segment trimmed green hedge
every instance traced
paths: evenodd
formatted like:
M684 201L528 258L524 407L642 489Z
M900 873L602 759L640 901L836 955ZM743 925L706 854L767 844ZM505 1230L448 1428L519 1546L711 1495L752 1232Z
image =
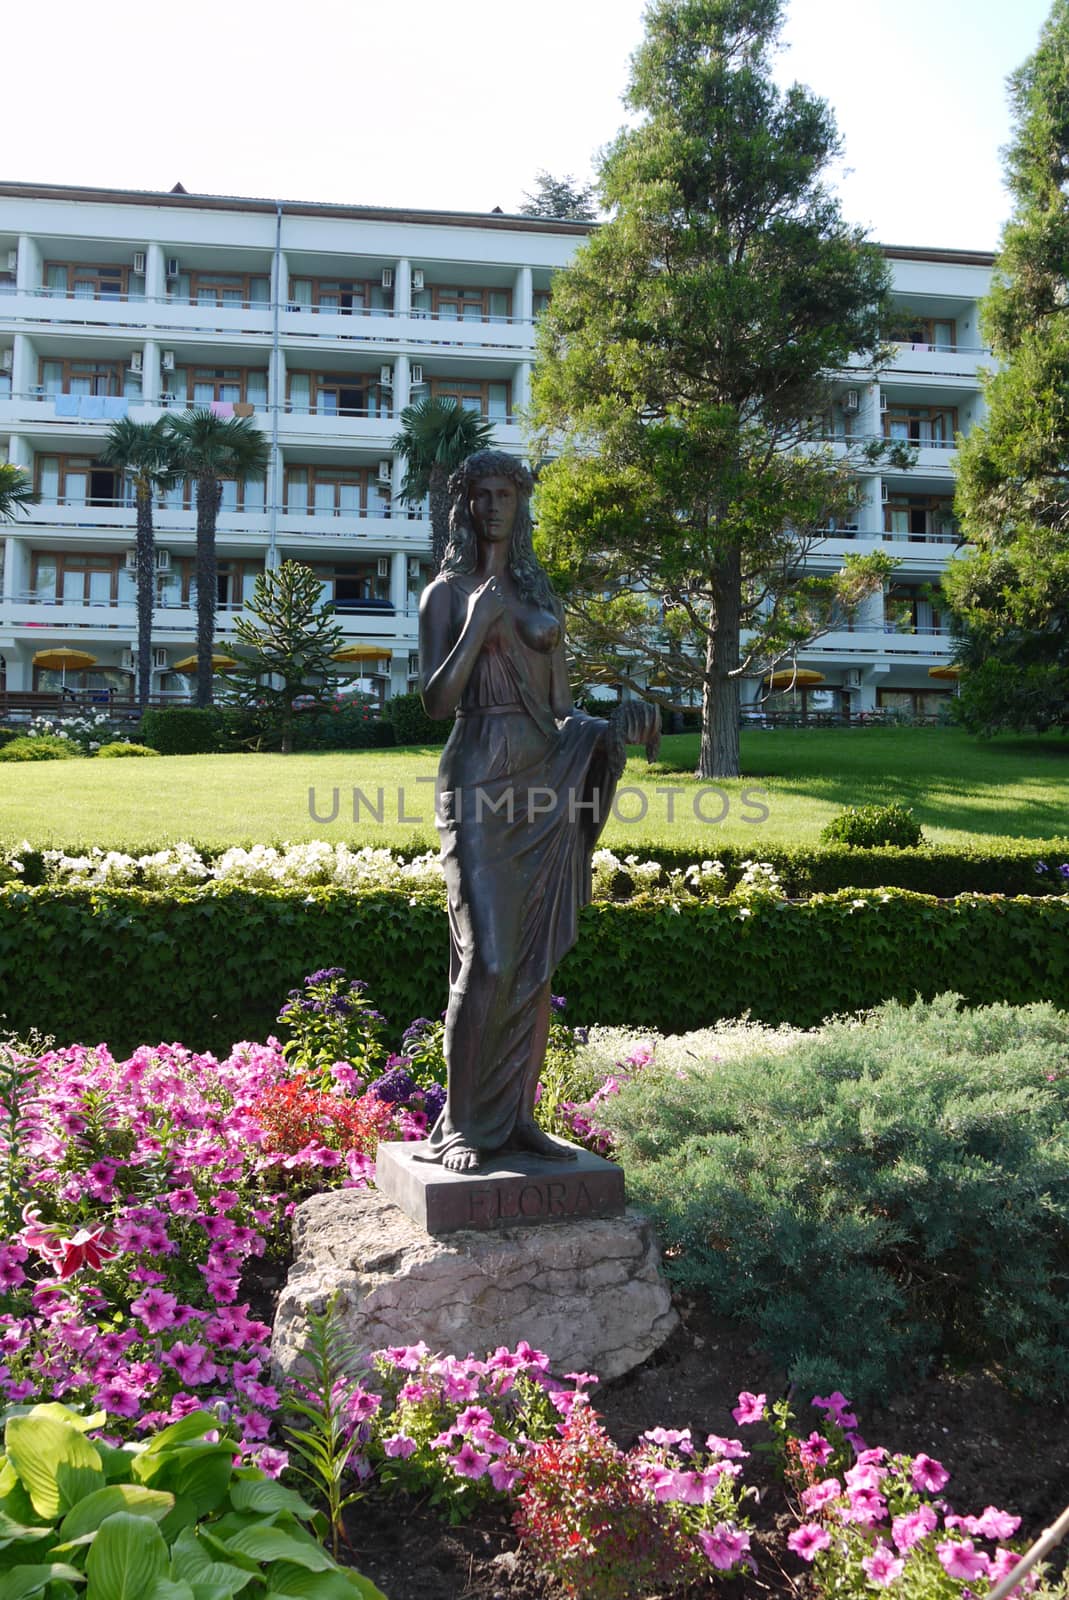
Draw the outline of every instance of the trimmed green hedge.
M380 892L359 895L336 889L260 892L217 887L172 892L8 887L0 889L0 993L9 1028L51 1032L59 1042L103 1042L124 1053L139 1043L168 1040L202 1050L267 1036L287 990L313 969L338 964L369 982L372 997L394 1025L441 1012L446 1000L447 934L445 912L437 897ZM749 1011L756 1020L810 1027L832 1014L954 989L971 1005L1046 1000L1069 1009L1069 898L964 897L946 902L902 891L840 894L796 904L594 904L583 912L579 942L554 979L577 1023L631 1024L676 1033Z

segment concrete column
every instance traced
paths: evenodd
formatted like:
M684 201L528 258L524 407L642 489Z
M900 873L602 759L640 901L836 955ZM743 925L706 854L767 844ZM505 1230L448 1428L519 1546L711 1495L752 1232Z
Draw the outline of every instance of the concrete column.
M517 270L514 289L512 314L514 319L530 323L533 318L533 298L532 269L526 265Z
M395 415L399 415L402 410L410 404L411 393L410 376L410 358L405 354L397 354L393 362L393 408Z
M277 256L273 258L273 279L271 287L272 299L278 302L285 316L285 309L290 302L289 297L289 283L290 275L288 261L285 251L280 251Z
M411 312L411 263L409 258L400 258L394 267L394 311L397 316L408 316Z
M19 238L16 277L16 287L18 291L31 291L42 286L42 259L40 250L35 240L27 234L21 234Z
M10 536L3 541L4 557L2 572L2 586L0 586L0 599L7 601L11 599L13 594L13 586L14 556L13 547L17 541Z
M394 551L391 557L391 569L390 598L397 618L404 617L407 604L407 557L404 552Z
M522 361L516 364L513 377L511 409L514 416L525 412L530 403L530 383L531 363L527 361Z
M161 395L160 346L157 340L146 340L143 347L142 388L142 401L146 404L157 404Z
M861 498L857 510L859 536L878 540L882 538L883 525L881 491L882 480L878 477L867 476L860 479Z
M37 383L37 355L30 339L26 334L16 333L13 338L12 397L26 397Z
M7 458L10 464L21 467L26 470L32 472L33 466L33 450L29 440L24 436L13 434L9 435Z
M6 541L7 545L4 567L3 594L5 600L27 593L30 587L31 556L29 542L25 537L9 536Z
M164 301L166 294L166 281L165 274L166 254L164 246L157 242L149 242L146 248L146 270L145 289L146 299L150 303ZM153 319L153 312L149 310L149 319Z
M9 648L4 651L7 663L6 676L8 691L21 692L29 691L32 686L32 664L29 656L22 656L20 652Z

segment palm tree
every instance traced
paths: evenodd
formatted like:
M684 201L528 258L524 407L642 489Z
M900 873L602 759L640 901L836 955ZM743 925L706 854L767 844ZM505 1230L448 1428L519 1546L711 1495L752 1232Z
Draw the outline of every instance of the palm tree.
M24 469L9 463L0 463L0 521L12 521L18 512L27 510L30 505L38 502L39 496L33 487L31 478Z
M270 454L267 442L253 418L219 418L207 409L190 409L170 420L170 430L174 440L177 469L197 479L197 531L196 560L197 608L197 651L196 704L201 707L210 705L212 694L212 662L217 596L216 524L224 479L259 479L266 475Z
M174 444L165 418L150 424L124 418L111 424L103 456L105 461L128 476L133 482L136 500L136 587L138 671L137 676L137 700L142 712L147 707L151 689L151 641L155 588L155 561L153 515L153 495L171 487L176 479Z
M470 455L493 444L493 424L454 400L430 397L404 408L400 414L401 430L394 439L392 448L405 457L406 471L400 493L401 498L411 503L422 501L429 493L434 571L439 571L448 539L448 480L451 473Z

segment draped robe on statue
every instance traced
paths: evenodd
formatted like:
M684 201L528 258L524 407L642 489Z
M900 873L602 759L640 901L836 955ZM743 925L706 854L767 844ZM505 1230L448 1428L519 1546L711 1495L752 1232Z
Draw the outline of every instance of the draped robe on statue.
M608 763L605 722L576 712L558 723L551 710L551 661L562 636L561 619L552 612L514 601L491 627L465 689L439 768L438 820L449 908L451 997L446 1032L449 1087L447 1103L430 1136L426 1159L439 1160L459 1144L487 1153L507 1147L518 1124L530 1123L548 1023L550 978L577 937L578 912L590 899L590 855L610 809L616 784ZM468 601L467 590L450 578L453 638L459 637Z

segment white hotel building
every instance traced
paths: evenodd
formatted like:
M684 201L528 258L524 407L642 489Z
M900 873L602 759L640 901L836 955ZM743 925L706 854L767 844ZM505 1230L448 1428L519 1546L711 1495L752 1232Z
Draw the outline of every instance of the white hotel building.
M111 420L122 415L145 421L191 404L256 418L271 446L267 482L226 484L218 524L219 594L217 637L221 649L259 571L285 557L303 560L322 578L350 643L367 651L359 671L382 696L415 684L418 598L429 572L429 522L397 497L404 464L390 449L402 407L425 395L453 396L491 419L500 447L523 453L518 415L528 398L535 318L588 226L514 216L410 211L218 197L0 183L0 455L30 472L41 502L0 530L0 711L29 691L56 691L60 675L33 659L56 646L74 647L96 657L91 669L66 674L75 691L132 693L136 631L132 561L135 516L128 486L99 460ZM913 442L917 456L910 470L865 478L858 524L831 532L812 560L837 565L845 553L880 547L901 561L888 595L871 601L849 630L825 636L799 662L823 681L793 692L813 709L933 708L951 686L929 676L950 654L945 622L923 591L936 583L957 542L951 513L955 432L967 432L982 409L977 371L990 359L979 343L977 300L986 292L993 257L982 253L888 248L899 316L895 359L877 382L861 367L840 375L829 435L880 434ZM194 509L185 485L162 499L155 513L159 598L153 626L153 692L185 697L192 681L173 668L195 648Z

